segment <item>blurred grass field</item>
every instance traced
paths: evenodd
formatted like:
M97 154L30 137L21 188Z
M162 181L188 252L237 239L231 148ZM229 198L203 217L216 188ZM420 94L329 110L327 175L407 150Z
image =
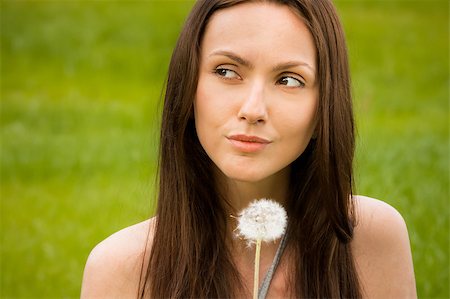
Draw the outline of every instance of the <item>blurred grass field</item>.
M184 19L192 5L192 1L2 1L0 6L1 30L1 194L1 298L74 298L79 296L83 267L89 253L95 244L119 229L146 219L153 212L161 92L171 52ZM356 163L357 193L379 198L391 204L401 212L408 225L412 246L419 298L450 298L449 233L449 1L369 1L343 0L336 2L347 34L351 61L355 108L358 126L358 145Z

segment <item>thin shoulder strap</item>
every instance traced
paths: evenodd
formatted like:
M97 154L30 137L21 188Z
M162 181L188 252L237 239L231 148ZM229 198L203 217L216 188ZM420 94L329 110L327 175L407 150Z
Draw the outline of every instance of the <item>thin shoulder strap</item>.
M284 250L286 246L286 234L285 234L280 242L280 243L271 266L266 274L266 275L262 283L258 293L258 299L265 299L271 282L276 269L277 268Z

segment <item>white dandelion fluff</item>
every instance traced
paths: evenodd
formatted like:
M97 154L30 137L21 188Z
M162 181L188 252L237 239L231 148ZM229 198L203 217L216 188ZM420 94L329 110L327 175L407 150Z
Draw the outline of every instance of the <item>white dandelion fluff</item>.
M240 212L237 218L238 223L236 231L237 235L246 239L249 245L256 243L258 240L266 242L274 241L281 237L284 234L287 222L287 215L285 209L278 203L269 199L262 199L254 201L246 208Z
M260 259L261 243L264 242L274 241L281 237L285 232L287 221L287 214L283 207L278 203L269 199L261 199L254 201L246 208L240 212L237 218L238 224L236 230L238 237L242 237L246 239L249 246L256 243L255 255L254 272L253 299L258 299L259 277L259 269Z

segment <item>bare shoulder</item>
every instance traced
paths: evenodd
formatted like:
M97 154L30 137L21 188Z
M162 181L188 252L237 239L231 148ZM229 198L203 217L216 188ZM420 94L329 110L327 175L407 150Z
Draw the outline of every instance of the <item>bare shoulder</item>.
M148 260L153 234L155 218L148 220L120 230L98 244L91 252L88 258L84 271L81 294L81 298L136 298L138 293L139 283L143 262Z
M365 298L417 298L416 291L414 273L411 251L408 233L405 221L398 211L394 208L386 203L379 200L363 196L354 196L356 219L356 223L352 248L356 263L357 268L361 281Z

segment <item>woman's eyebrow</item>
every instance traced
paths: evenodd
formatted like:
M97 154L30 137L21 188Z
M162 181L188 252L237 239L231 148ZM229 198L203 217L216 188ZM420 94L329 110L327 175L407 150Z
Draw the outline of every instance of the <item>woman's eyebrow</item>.
M254 68L253 64L247 60L232 52L223 50L217 50L219 51L215 51L208 56L214 56L218 55L221 56L225 56L244 66L248 67L250 69Z
M229 58L237 63L249 68L250 69L254 68L254 65L249 61L233 52L224 50L218 50L213 52L208 56L225 56ZM289 61L277 64L274 68L273 66L273 71L275 72L295 67L299 66L303 66L307 68L315 75L315 71L313 67L307 63L302 61L296 61L292 60L294 61Z
M313 67L307 63L306 62L298 61L287 61L289 62L284 62L276 65L273 69L274 72L283 71L281 70L289 69L295 67L301 66L305 67L311 71L313 75L315 75L315 71Z

